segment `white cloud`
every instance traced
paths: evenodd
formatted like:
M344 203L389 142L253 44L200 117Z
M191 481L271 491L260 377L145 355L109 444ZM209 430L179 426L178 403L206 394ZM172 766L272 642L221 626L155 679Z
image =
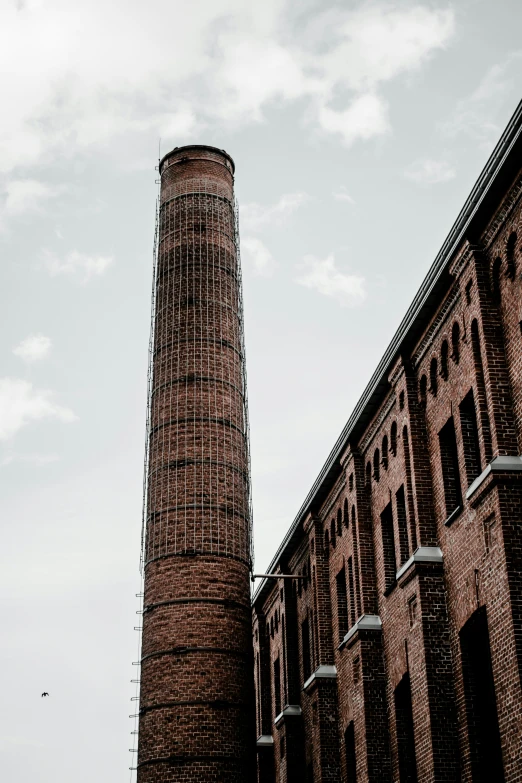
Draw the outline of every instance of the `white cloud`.
M77 418L71 410L53 402L53 395L51 391L34 389L31 383L21 379L11 378L0 378L0 440L6 440L16 434L19 430L30 422L50 418L56 419L63 422L72 422Z
M300 266L302 273L297 279L297 283L334 299L344 306L354 306L362 303L366 297L365 280L362 276L346 274L336 267L334 255L332 253L323 260L312 256L306 256Z
M426 159L413 162L404 172L404 177L419 184L437 184L447 182L455 178L456 172L454 168L448 163L444 161L438 161L430 159Z
M386 134L390 129L387 105L381 98L374 94L365 94L356 98L347 109L340 111L335 110L323 105L319 110L318 119L320 126L326 131L331 133L340 134L346 146L350 146L358 139L366 140L373 137Z
M359 92L367 92L405 72L418 69L435 51L446 47L454 34L455 24L454 12L450 9L431 9L419 4L408 8L402 8L390 3L365 4L349 12L326 12L320 35L327 51L321 64L331 83L341 82L340 75L344 71L344 84ZM312 22L321 28L321 19Z
M193 0L189 14L180 0L156 0L152 7L138 0L87 1L35 0L29 3L0 3L0 84L2 91L2 123L0 129L0 171L6 172L63 157L77 156L94 145L106 149L110 141L124 139L127 145L135 134L154 133L162 136L165 147L191 141L196 130L222 123L228 126L263 121L266 106L304 99L313 123L348 140L368 139L383 132L386 120L384 99L376 96L384 85L401 74L419 69L433 53L446 47L455 29L453 11L414 5L410 9L379 1L353 9L322 13L311 11L310 29L297 38L287 36L289 18L294 12L284 0L267 0L262 7L239 0ZM341 109L332 105L334 98L345 102ZM31 57L19 57L20 51L31 51Z
M352 204L356 204L354 200L348 192L346 186L341 185L337 191L333 192L333 198L338 201L345 202Z
M48 454L29 453L27 454L10 454L0 459L0 467L5 467L8 465L15 463L21 463L32 464L38 466L44 466L56 462L60 459L58 455L50 453Z
M27 212L32 212L41 210L45 202L54 197L61 191L61 188L53 187L45 183L32 179L19 179L17 180L12 180L5 185L4 190L5 196L4 209L7 214L11 216L17 216Z
M241 252L242 260L246 269L251 269L255 275L263 277L270 277L274 274L277 264L271 253L261 240L256 237L246 236L241 239Z
M293 213L309 200L308 194L301 192L294 192L296 193L283 194L280 198L277 203L270 206L265 206L255 202L244 205L240 207L240 219L241 227L248 231L258 231L266 226L280 225Z
M515 51L507 55L503 61L494 65L488 69L476 88L469 96L458 103L452 116L440 126L444 134L450 137L455 137L462 134L470 137L485 149L489 149L499 136L504 124L504 118L499 124L495 119L507 98L510 94L519 90L520 81L519 76L522 51Z
M88 282L91 278L102 276L113 262L112 256L93 256L80 253L77 251L72 251L66 256L61 258L49 252L45 253L45 264L48 271L51 276L64 275L79 279L83 283Z
M30 335L13 349L13 354L28 362L32 362L42 360L48 356L52 346L51 339L41 334Z

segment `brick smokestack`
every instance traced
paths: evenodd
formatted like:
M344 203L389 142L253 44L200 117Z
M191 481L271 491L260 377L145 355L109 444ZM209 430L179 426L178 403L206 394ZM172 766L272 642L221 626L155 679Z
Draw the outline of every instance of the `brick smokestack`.
M205 782L254 782L255 742L249 574L251 563L249 462L241 287L234 195L234 163L227 153L212 147L192 145L172 150L160 163L161 186L149 408L148 459L146 497L146 531L144 541L144 597L137 783Z

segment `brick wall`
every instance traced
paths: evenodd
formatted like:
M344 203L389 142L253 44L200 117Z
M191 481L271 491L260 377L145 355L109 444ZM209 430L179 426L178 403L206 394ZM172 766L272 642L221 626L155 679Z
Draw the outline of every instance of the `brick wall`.
M298 638L287 655L288 677L300 683L291 693L292 717L276 721L273 708L259 733L274 739L259 752L274 765L258 781L287 782L288 725L302 741L303 780L368 783L522 781L522 462L518 459L522 446L522 172L512 166L502 190L453 250L426 322L411 325L410 335L394 358L369 415L354 424L341 456L332 463L307 512L297 519L280 560L272 565L283 574L309 574L306 580L274 580L263 585L254 600L254 618L268 629L263 641L255 636L255 647L270 671L276 657L285 659L285 639L271 630L273 616L282 616L291 606ZM272 688L258 691L263 711L275 696Z

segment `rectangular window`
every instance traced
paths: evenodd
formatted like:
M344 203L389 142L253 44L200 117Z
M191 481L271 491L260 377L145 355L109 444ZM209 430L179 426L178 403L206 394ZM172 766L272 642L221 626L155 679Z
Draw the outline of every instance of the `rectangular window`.
M303 677L303 681L305 681L311 676L311 657L310 636L310 632L308 619L306 619L302 622L301 629L302 655Z
M390 502L381 514L381 526L383 553L385 582L385 590L393 585L396 578L396 566L395 543L392 507Z
M445 497L446 513L448 517L462 502L461 485L458 458L457 444L453 417L450 418L439 433L439 440L443 481Z
M481 472L481 462L478 430L476 410L472 388L459 406L461 428L463 444L465 463L466 476L468 487L472 482Z
M406 503L404 485L402 485L396 493L396 509L399 540L400 560L400 564L403 565L407 560L409 556L409 548L407 526L407 518Z
M356 760L355 745L354 724L353 721L349 723L345 733L345 752L347 776L347 783L356 783Z
M278 656L274 661L273 665L274 679L274 703L275 715L276 717L280 714L281 710L281 681L280 664L280 660Z
M414 728L411 693L410 679L407 673L397 687L394 694L397 738L397 748L399 767L399 775L400 783L418 783L415 750Z
M348 630L348 605L347 598L346 575L344 566L339 572L336 577L337 609L339 642L342 642Z
M473 783L501 783L505 780L503 766L494 681L492 669L490 644L486 612L484 606L476 611L464 626L460 632L465 701L466 707L470 755L471 759L471 776Z
M349 590L349 614L350 628L355 624L357 617L355 590L354 572L353 565L352 556L348 560L348 568Z

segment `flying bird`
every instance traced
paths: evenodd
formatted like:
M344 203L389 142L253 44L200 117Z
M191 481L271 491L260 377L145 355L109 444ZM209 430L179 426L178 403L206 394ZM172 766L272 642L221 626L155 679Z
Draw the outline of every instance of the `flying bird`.
M43 692L41 695L41 697L45 697L49 696L49 693L47 692Z

